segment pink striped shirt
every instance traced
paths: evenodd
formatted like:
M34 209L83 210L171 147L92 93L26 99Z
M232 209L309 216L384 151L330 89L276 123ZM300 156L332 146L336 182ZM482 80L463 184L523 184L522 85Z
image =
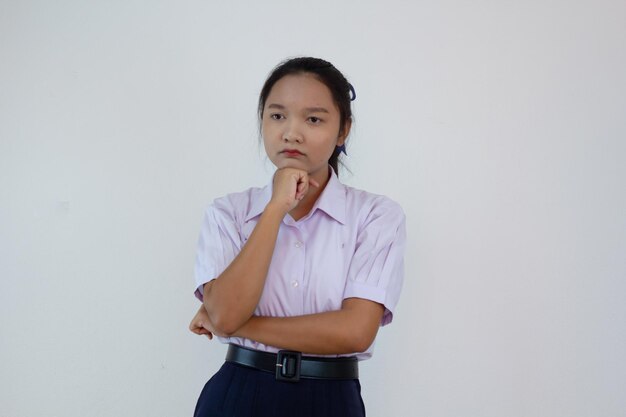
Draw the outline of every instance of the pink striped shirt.
M262 296L254 315L282 317L303 315L340 309L343 299L354 297L371 300L384 305L385 311L380 325L390 324L400 295L404 272L403 262L405 246L405 216L400 206L389 198L349 187L341 183L331 168L331 178L309 214L297 221L287 214L280 225L278 236ZM195 266L196 295L201 301L203 285L221 274L239 252L250 235L272 194L271 183L263 188L253 188L216 199L206 210L198 244ZM219 338L224 343L234 343L255 349L276 352L277 348L243 338ZM359 360L372 357L373 344L365 352L355 352Z

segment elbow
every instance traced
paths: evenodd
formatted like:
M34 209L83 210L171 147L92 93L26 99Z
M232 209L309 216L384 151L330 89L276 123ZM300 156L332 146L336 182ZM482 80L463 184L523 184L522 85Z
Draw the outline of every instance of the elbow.
M211 317L211 320L214 327L218 336L225 337L231 337L238 330L241 325L234 320L228 317L223 317L223 315L215 315L215 317Z
M215 334L221 337L229 337L233 336L236 331L240 328L243 323L241 323L231 314L217 310L213 308L209 308L206 303L203 303L209 317L210 322Z
M366 351L372 344L374 340L374 338L367 335L356 335L352 339L349 347L350 353L358 353Z
M364 329L358 331L358 330L351 333L350 337L345 340L346 343L345 348L346 353L358 353L366 351L373 343L376 335L376 332L373 333Z
M378 323L362 322L355 322L351 319L349 328L344 332L345 338L343 339L345 352L341 353L359 353L364 352L372 346L378 332Z
M356 299L345 299L342 308L343 326L346 335L349 335L348 345L352 352L358 353L367 351L373 344L380 326L382 316L384 311L382 304L354 298Z
M204 293L203 304L208 316L215 334L221 337L231 337L239 328L243 323L239 322L238 318L233 314L232 309L225 308L225 306L213 297L212 289L214 281L210 281L204 288Z

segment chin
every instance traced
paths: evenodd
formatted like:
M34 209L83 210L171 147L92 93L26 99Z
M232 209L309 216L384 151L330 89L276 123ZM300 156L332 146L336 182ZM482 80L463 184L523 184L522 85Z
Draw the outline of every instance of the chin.
M308 170L306 166L300 162L296 160L284 160L277 163L279 164L274 164L278 169L287 168L293 168L306 171L308 172Z

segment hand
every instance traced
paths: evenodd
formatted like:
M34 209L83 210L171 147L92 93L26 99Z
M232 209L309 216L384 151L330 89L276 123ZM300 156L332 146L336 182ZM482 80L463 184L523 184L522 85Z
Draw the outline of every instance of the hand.
M294 209L307 193L310 185L319 187L319 183L308 176L308 172L293 168L281 168L275 172L273 180L273 191L271 201L278 204L288 212Z
M205 305L201 305L198 311L192 320L189 326L189 330L196 334L201 335L206 335L210 341L213 337L214 331L207 312L204 306Z

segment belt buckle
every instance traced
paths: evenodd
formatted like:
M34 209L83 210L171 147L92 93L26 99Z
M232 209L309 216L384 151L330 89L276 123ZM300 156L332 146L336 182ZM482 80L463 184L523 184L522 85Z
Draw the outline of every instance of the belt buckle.
M297 382L300 380L301 358L301 352L284 350L280 350L277 354L275 378L277 380L291 382Z

